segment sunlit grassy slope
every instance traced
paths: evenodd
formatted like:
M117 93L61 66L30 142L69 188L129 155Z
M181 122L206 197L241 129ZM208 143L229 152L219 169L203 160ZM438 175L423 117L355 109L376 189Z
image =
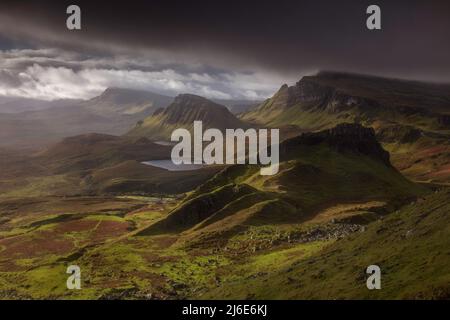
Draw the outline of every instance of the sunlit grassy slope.
M292 248L290 258L286 263L287 251L279 251L257 257L254 261L266 261L271 264L265 274L253 277L242 276L237 279L230 279L219 286L203 292L202 298L228 298L301 299L362 299L448 299L450 295L450 274L448 268L450 262L450 191L441 191L409 205L383 219L368 225L363 231L355 233L346 238L329 245L305 258L303 253L297 254ZM370 291L366 287L366 267L373 264L380 266L382 274L382 289ZM297 250L304 252L301 244ZM277 260L281 263L270 263Z
M380 200L386 202L390 210L427 193L427 188L415 184L404 178L385 158L386 154L370 134L370 130L357 126L351 128L368 134L368 141L345 144L338 147L329 143L334 131L324 132L325 140L309 142L309 138L297 140L289 140L282 144L282 160L279 173L272 176L261 176L258 166L236 166L228 167L191 193L187 199L171 212L167 218L143 231L142 234L178 233L184 231L188 239L200 243L205 243L212 238L221 241L251 226L294 223L299 223L311 218L321 209L339 203ZM363 153L357 148L366 148ZM311 139L317 139L315 134Z

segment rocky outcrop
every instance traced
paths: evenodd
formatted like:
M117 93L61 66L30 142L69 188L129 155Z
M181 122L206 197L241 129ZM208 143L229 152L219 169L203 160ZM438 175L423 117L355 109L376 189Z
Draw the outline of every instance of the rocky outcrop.
M358 124L340 124L333 128L319 132L305 133L297 137L287 140L280 145L280 152L287 158L291 152L296 150L300 146L304 145L309 146L324 144L323 143L340 152L353 152L365 155L378 160L389 166L390 166L389 153L383 149L377 140L373 129L364 127Z
M265 101L255 112L278 112L295 107L300 108L305 111L310 110L323 111L334 114L354 109L360 114L364 114L383 109L382 105L375 100L357 95L348 93L330 85L321 83L320 78L316 76L305 76L293 86L287 86L285 83L272 98Z
M279 91L279 97L284 98L286 106L289 107L299 103L322 103L333 94L333 88L327 86L323 86L308 80L306 76L302 79L293 86L289 87L286 85L282 87Z

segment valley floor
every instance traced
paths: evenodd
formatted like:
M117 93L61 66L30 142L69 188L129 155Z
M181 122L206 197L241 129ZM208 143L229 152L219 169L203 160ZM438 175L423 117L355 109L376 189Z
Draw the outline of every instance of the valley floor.
M85 298L104 299L187 299L193 298L212 299L338 299L435 298L446 299L450 298L450 214L450 190L445 188L384 216L373 210L384 205L379 202L337 204L322 210L311 220L297 224L253 226L231 237L224 246L191 245L188 231L180 234L140 235L140 231L165 217L180 201L174 198L156 197L71 197L17 198L1 199L0 207L0 299L30 298L79 299ZM382 273L382 290L367 290L365 268L373 263L379 265ZM67 290L66 283L68 276L66 270L69 265L78 265L81 269L81 290Z

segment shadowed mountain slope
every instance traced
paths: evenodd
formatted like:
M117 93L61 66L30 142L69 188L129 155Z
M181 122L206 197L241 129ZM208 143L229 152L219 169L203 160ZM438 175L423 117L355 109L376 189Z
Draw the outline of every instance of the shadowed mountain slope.
M181 128L185 128L192 131L194 121L202 121L203 125L203 129L214 128L221 130L236 128L243 128L247 126L235 117L227 108L202 97L189 94L183 94L176 97L173 103L163 110L163 108L156 110L153 114L137 124L127 135L132 136L142 136L154 139L162 139L168 140L174 129Z

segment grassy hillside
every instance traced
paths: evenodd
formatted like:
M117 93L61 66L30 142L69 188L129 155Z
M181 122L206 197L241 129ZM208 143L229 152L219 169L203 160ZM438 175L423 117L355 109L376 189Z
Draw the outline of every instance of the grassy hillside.
M426 197L419 201L406 206L381 220L371 223L364 229L336 242L329 241L328 245L299 244L249 257L243 261L241 267L223 270L223 279L220 285L203 290L197 297L205 298L256 299L448 299L450 295L450 275L447 268L450 263L450 223L448 213L450 209L450 191L442 191ZM366 287L367 276L364 270L371 264L379 265L382 273L381 290L370 291ZM256 273L254 267L264 270L264 273Z
M128 197L91 197L23 199L12 199L1 202L2 218L0 225L0 298L38 298L169 299L201 298L206 299L270 299L295 298L356 299L413 298L417 299L448 298L450 281L447 269L449 262L449 225L448 216L450 193L445 189L426 196L391 213L383 211L377 213L378 204L371 202L366 206L359 204L348 204L345 208L319 211L328 219L311 219L299 224L288 223L256 224L231 236L225 244L217 247L180 245L179 241L189 236L176 234L143 235L139 232L163 219L177 206L177 200L172 198ZM82 290L66 290L65 265L76 264L82 267ZM371 264L378 264L382 271L382 289L378 291L367 291L365 268ZM372 212L374 218L360 224L356 220L338 219L343 211L347 217ZM268 215L275 213L269 205Z
M282 160L279 173L273 176L260 176L258 166L233 166L225 169L196 190L165 219L142 232L142 234L156 234L185 231L186 237L185 241L204 245L210 241L222 243L234 235L253 226L293 223L300 223L311 218L322 208L340 203L355 202L383 201L390 210L427 193L427 189L410 182L390 165L387 154L376 141L372 130L355 126L340 126L332 130L306 135L284 141L280 147Z

